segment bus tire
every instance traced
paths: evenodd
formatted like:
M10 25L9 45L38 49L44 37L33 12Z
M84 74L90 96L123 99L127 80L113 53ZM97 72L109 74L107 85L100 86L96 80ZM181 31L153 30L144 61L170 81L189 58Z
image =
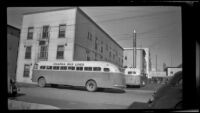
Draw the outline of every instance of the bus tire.
M86 87L85 85L86 89L90 92L93 92L97 90L97 85L95 81L93 80L88 80L86 83Z
M38 79L38 83L39 87L45 87L46 83L46 81L44 77L42 77Z

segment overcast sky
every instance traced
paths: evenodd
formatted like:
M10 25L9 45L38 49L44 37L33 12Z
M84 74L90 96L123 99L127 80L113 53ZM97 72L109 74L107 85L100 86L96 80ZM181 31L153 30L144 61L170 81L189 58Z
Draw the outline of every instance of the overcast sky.
M101 27L115 40L124 48L129 48L133 46L132 41L133 33L133 29L135 29L137 34L137 47L143 47L150 48L152 63L152 67L155 68L155 56L157 56L158 69L162 70L163 63L165 63L169 66L176 66L182 63L182 33L181 28L182 30L181 21L181 7L153 6L155 7L147 6L128 6L124 7L79 7L87 14ZM62 7L11 7L7 9L7 22L8 24L18 28L21 28L22 19L23 13L40 11L64 8Z

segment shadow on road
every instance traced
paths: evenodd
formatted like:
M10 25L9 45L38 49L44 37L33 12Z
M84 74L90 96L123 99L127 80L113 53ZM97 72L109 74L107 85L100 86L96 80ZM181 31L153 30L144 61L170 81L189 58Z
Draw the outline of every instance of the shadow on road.
M8 99L14 100L15 99L18 97L26 95L27 94L22 93L18 93L15 95L8 95Z
M63 89L76 90L83 91L87 91L85 87L81 86L77 86L63 85L58 85L53 84L45 86L51 88ZM119 89L105 88L98 88L96 92L111 93L124 93L125 91Z

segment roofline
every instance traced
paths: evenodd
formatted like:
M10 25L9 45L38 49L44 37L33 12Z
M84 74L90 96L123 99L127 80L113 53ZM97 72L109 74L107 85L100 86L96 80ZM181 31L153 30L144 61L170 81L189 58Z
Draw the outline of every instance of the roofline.
M125 49L120 46L122 45L120 45L112 38L111 37L111 36L102 29L97 23L93 20L82 10L78 7L77 8L77 12L78 10L87 18L98 28L104 33L116 44L123 50Z
M124 48L124 50L132 50L134 48ZM138 49L150 49L148 48L135 48Z
M76 7L70 7L66 8L54 9L42 11L38 11L32 12L23 13L22 15L27 15L40 13L51 12L65 10L72 9L76 9Z
M8 24L7 25L7 26L19 31L20 33L20 29L15 27Z

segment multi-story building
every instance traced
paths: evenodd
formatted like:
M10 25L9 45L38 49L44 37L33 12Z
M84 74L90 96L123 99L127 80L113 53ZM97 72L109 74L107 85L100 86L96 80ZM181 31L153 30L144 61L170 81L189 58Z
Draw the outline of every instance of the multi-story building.
M68 8L68 9L40 12L24 14L23 17L22 28L19 50L17 73L17 82L26 82L31 83L32 70L34 63L41 61L91 61L95 60L100 61L108 61L122 67L123 63L123 48L116 42L101 28L87 15L79 8Z
M7 68L8 66L7 71L7 73L10 78L15 80L16 78L16 72L17 62L18 50L20 35L20 29L14 27L9 25L7 25Z
M147 77L149 77L150 65L150 57L149 48L136 48L136 63L135 61L136 65L135 63L136 67L134 68L137 68L141 70L142 71L147 74ZM134 61L133 57L135 52L134 52L133 48L124 48L124 54L123 67L134 67L134 62L132 61Z

